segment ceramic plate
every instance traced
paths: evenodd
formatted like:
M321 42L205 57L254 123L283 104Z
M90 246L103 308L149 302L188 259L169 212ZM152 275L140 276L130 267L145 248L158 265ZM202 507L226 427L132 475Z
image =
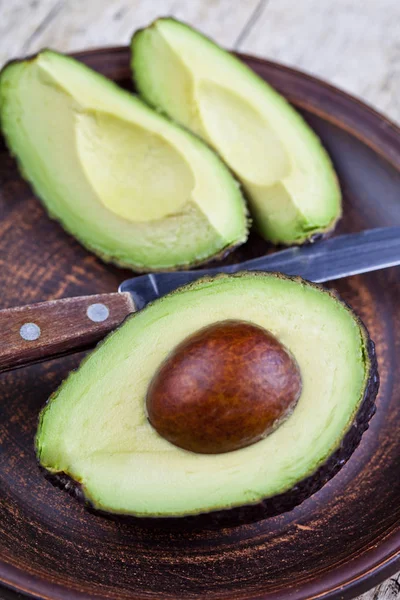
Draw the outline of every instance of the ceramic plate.
M100 600L129 599L254 600L351 598L385 579L400 567L400 269L395 269L336 282L333 287L360 313L376 343L381 377L378 410L361 444L344 469L318 493L290 513L250 525L214 530L189 530L115 522L87 512L80 504L45 480L34 461L33 441L39 411L50 394L79 362L83 355L65 358L2 375L0 379L0 581L10 588L39 598ZM324 83L296 71L260 59L242 57L260 75L279 89L302 113L321 138L335 163L344 195L344 215L338 233L400 223L400 131L396 126L357 100ZM2 307L75 295L115 291L128 272L101 263L49 220L27 184L20 177L15 164L2 143L0 151L0 298ZM128 48L116 48L80 53L77 57L123 86L131 88ZM268 250L266 243L253 236L248 244L228 260L237 260L263 254Z

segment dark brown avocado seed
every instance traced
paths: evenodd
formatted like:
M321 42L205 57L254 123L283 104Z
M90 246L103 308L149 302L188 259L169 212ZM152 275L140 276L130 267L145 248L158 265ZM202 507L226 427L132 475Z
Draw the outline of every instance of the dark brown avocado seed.
M150 384L147 396L147 408L149 421L159 434L177 446L193 452L212 454L223 453L245 447L261 439L278 426L294 407L301 393L301 378L298 365L287 349L268 331L248 322L228 320L205 327L181 342L162 364Z

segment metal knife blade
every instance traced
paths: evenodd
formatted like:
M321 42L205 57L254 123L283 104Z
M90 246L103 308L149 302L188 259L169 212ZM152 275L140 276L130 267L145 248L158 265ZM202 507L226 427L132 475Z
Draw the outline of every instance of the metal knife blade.
M400 226L366 231L361 233L340 236L308 246L292 248L237 264L184 272L166 273L144 275L125 281L120 287L121 294L113 293L59 299L30 305L0 310L0 328L3 342L0 348L0 373L9 370L82 350L92 346L121 323L129 314L142 308L148 303L183 285L206 275L225 273L231 274L243 271L278 271L291 275L298 275L315 282L321 282L392 266L400 265Z
M118 291L131 293L137 309L143 308L146 304L178 288L203 276L221 273L233 274L242 271L258 271L281 272L287 275L297 275L314 282L320 283L358 274L400 265L400 226L370 229L359 233L341 235L327 240L301 247L294 247L265 256L232 265L188 271L144 275L124 281Z

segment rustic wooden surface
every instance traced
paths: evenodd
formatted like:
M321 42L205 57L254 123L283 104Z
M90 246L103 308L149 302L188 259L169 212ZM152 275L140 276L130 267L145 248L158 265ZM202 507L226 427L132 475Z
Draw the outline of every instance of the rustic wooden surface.
M160 15L170 14L192 23L227 47L279 61L317 75L360 97L394 119L400 122L400 2L396 0L337 0L333 3L326 0L303 0L299 3L292 0L85 0L0 0L0 63L17 56L35 52L47 45L65 52L95 46L126 44L134 30Z
M45 45L63 51L76 50L94 46L127 44L133 30L160 15L171 14L195 25L227 47L279 61L317 75L360 97L395 120L400 122L400 46L399 42L400 4L399 0L363 0L337 0L333 2L316 0L207 0L71 0L0 0L0 64L11 58L35 52ZM400 597L400 574L363 596L361 600L393 600Z

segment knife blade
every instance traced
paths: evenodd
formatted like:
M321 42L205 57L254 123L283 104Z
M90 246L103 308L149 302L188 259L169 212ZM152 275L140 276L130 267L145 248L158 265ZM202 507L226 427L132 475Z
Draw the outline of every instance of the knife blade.
M119 292L130 292L137 309L141 309L148 303L184 285L202 277L221 273L232 274L242 271L259 271L280 272L292 276L300 276L315 283L319 283L399 265L400 261L400 227L396 226L366 230L358 233L346 234L305 246L289 248L269 255L230 265L189 271L149 274L126 280L119 287Z
M233 274L242 271L279 271L287 275L298 276L319 283L400 264L400 226L370 230L359 233L339 236L307 246L290 248L244 262L231 265L188 271L142 275L125 281L121 285L118 292L60 299L19 307L0 310L0 329L1 333L0 356L0 373L9 370L90 348L121 324L128 315L143 308L148 303L183 285L207 275L215 275L221 273Z

